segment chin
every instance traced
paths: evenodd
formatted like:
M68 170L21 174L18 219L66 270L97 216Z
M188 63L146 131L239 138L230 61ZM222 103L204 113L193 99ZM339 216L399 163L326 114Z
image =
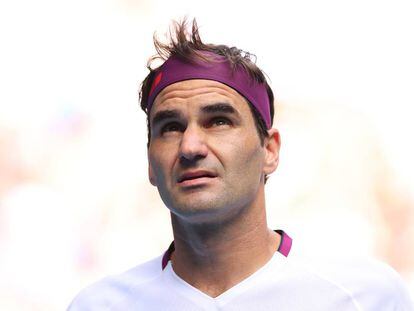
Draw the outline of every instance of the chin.
M207 201L201 200L192 200L190 205L188 201L187 203L176 205L175 204L173 208L169 208L174 218L174 216L182 221L193 224L217 225L223 223L230 221L234 216L238 214L238 211L230 207L234 206L229 202L225 201L221 201L216 199ZM220 204L216 203L220 202Z
M192 200L185 202L181 203L177 202L169 207L172 214L185 221L193 223L204 222L208 221L209 219L213 219L217 217L217 215L222 214L224 209L222 207L212 203L218 201L206 200Z

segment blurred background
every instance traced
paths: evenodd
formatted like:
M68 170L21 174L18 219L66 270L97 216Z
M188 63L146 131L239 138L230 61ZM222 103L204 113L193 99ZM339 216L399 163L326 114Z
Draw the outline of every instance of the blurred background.
M140 111L137 96L140 83L146 75L146 61L155 51L151 41L155 30L162 39L173 19L179 19L186 15L197 18L204 41L234 45L257 55L257 63L268 75L276 96L275 127L280 128L282 139L280 166L266 186L269 224L273 228L285 229L294 239L297 250L307 255L324 257L348 255L372 256L393 266L403 277L414 293L414 203L413 88L414 84L413 3L407 0L381 1L360 0L340 1L317 0L269 1L161 1L107 0L39 1L18 0L0 2L0 310L63 310L81 288L106 275L120 272L160 254L167 248L172 238L168 212L147 179L145 114Z

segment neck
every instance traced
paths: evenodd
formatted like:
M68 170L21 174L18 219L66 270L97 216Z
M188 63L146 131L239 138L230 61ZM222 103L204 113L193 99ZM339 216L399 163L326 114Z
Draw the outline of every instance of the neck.
M171 258L172 263L175 273L188 283L210 296L215 297L237 284L258 270L269 261L279 246L280 236L267 227L264 199L245 209L243 213L224 223L200 224L189 223L171 213L174 237L175 250Z

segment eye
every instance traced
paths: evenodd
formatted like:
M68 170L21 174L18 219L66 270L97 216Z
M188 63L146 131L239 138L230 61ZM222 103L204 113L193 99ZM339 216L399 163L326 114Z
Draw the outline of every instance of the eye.
M163 126L161 130L161 133L172 132L182 131L183 127L182 125L176 122L170 122Z
M210 125L213 127L229 125L233 124L232 123L228 118L222 117L216 117L211 120Z

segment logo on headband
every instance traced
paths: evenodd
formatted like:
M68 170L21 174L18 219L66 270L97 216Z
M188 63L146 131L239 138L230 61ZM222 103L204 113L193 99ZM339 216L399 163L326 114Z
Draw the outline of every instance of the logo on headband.
M154 80L149 93L149 95L150 97L156 87L160 82L162 77L162 72L159 72L154 79Z

